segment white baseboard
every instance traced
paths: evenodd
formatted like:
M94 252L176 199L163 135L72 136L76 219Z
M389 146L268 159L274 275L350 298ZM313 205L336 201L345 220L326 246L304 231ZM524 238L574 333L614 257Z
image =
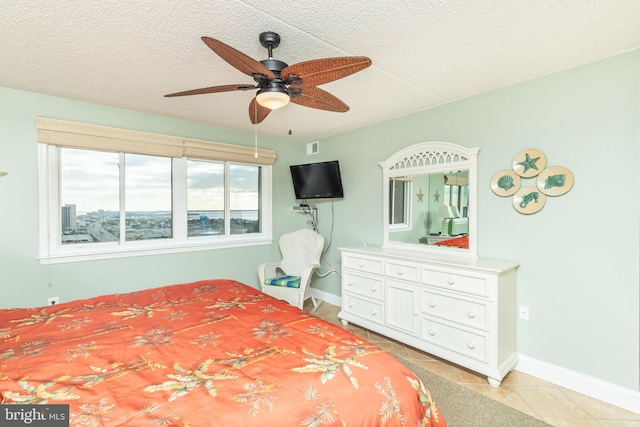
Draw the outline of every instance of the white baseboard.
M323 291L318 289L312 288L312 293L315 298L336 306L341 307L341 297L329 292Z
M635 391L628 389L570 370L522 355L520 355L518 364L516 365L515 370L528 374L554 384L619 407L640 414L640 392Z

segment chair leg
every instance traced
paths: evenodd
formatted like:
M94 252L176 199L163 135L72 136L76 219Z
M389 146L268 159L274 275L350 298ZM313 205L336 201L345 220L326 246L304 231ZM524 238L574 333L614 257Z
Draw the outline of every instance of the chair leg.
M310 297L312 301L313 307L309 312L310 314L314 314L322 303L322 300L316 300L312 293L311 292Z

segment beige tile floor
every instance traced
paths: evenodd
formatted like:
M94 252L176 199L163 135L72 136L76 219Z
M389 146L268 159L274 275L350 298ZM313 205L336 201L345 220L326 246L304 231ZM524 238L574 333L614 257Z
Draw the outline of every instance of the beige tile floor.
M640 415L555 385L517 371L509 373L498 390L489 386L485 377L432 356L428 354L353 324L344 327L338 317L339 307L323 302L315 313L316 316L345 328L355 334L370 341L388 352L410 361L448 379L546 422L554 426L567 427L640 427Z

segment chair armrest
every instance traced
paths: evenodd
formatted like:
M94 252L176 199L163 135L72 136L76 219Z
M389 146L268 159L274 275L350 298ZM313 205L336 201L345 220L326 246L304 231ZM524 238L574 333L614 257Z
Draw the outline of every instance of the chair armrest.
M277 269L281 267L281 262L265 262L258 265L259 284L261 287L264 286L265 279L275 277L277 274Z
M317 268L320 268L320 264L311 264L302 269L301 275L301 287L306 287L309 283L312 275Z

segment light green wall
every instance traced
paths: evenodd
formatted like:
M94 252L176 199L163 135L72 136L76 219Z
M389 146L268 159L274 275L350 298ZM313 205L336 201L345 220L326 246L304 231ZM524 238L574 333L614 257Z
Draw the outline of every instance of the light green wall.
M640 50L596 62L320 141L320 154L307 158L304 143L260 137L260 147L275 149L279 157L274 167L274 236L306 225L307 216L290 212L295 202L288 168L289 164L339 159L346 193L343 200L317 202L319 230L331 244L323 259L323 271L340 265L339 246L382 243L382 181L379 163L401 148L420 142L438 140L479 148L478 251L481 257L518 260L517 304L530 306L531 320L517 322L518 353L638 391L639 381L639 309L640 203L637 193L640 135ZM280 258L277 245L42 266L37 263L37 162L35 120L37 115L252 146L253 135L187 122L0 88L0 168L10 174L0 179L0 194L3 206L0 233L0 307L41 305L47 296L58 296L65 300L207 278L227 277L257 285L255 267L263 260ZM546 206L536 215L522 216L512 208L510 200L493 195L489 183L495 171L509 167L515 154L526 148L540 149L551 165L567 166L575 175L575 187L563 197L548 198ZM332 274L314 281L315 288L340 295L340 278ZM613 210L624 213L621 218L610 217Z
M442 232L442 218L438 218L439 209L442 205L444 201L444 174L430 174L426 176L427 181L424 200L428 205L427 219L423 223L427 224L428 228L426 234ZM437 192L440 196L437 201L436 201L434 196ZM418 208L415 204L413 208Z
M358 130L320 141L323 157L340 159L346 198L336 206L334 246L382 243L381 171L377 163L403 147L423 141L448 141L471 147L480 146L478 174L478 253L480 257L514 260L520 263L517 280L517 304L530 306L530 320L517 322L517 350L521 354L635 390L639 387L639 267L640 223L639 208L640 50L631 52ZM535 215L522 215L515 211L509 198L498 197L490 189L490 179L497 170L509 168L516 153L528 148L540 149L547 157L549 166L566 166L575 176L575 186L562 197L548 197L545 207ZM336 291L338 284L321 283L327 290Z
M414 177L413 187L413 192L408 196L412 206L411 208L412 214L412 226L413 232L410 241L411 242L419 243L420 239L429 234L428 226L429 224L429 208L434 204L429 201L430 179L429 175L422 176L418 175ZM421 192L422 194L422 201L416 196ZM432 181L438 181L432 177L431 177Z

